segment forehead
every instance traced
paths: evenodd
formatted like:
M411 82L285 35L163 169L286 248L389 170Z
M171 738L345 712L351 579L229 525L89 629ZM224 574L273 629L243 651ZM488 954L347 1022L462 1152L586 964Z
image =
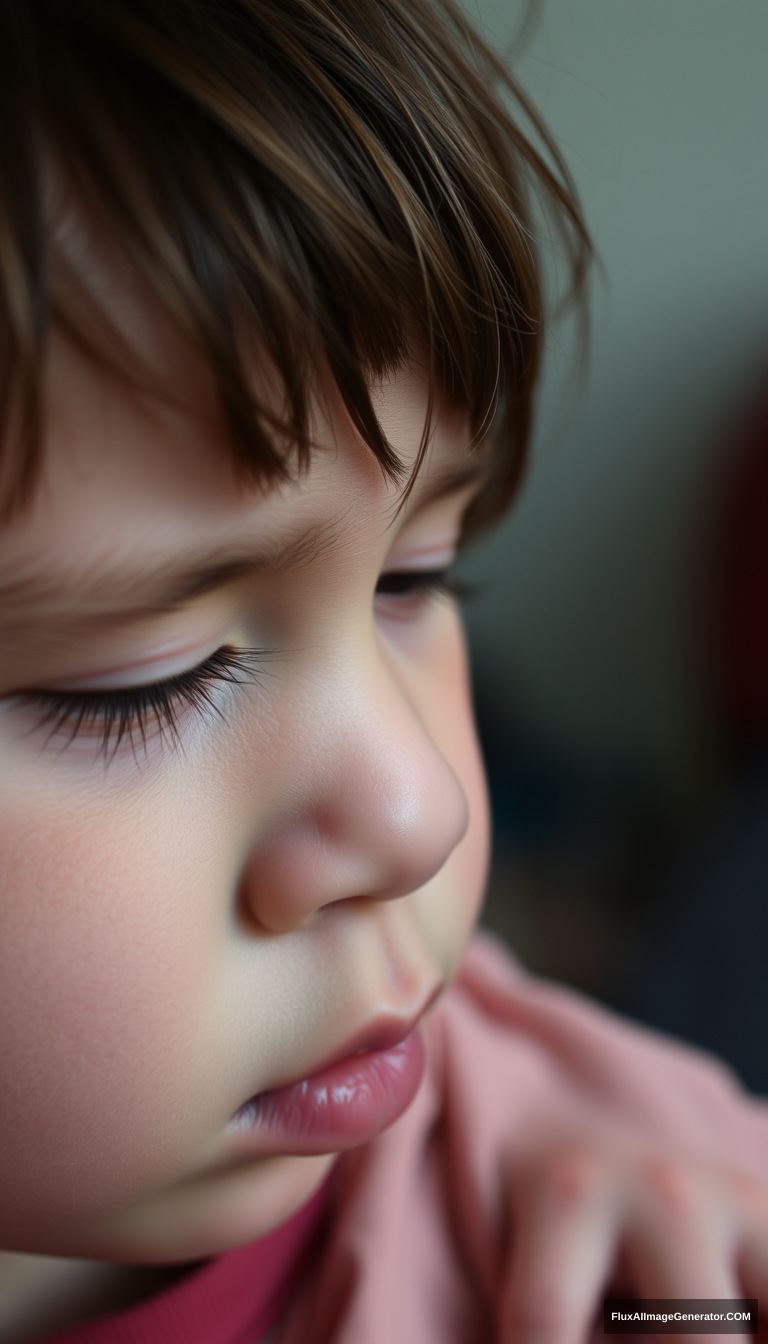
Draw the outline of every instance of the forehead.
M42 588L45 568L59 576L51 591L82 591L85 576L118 569L127 579L139 552L150 562L191 547L204 534L208 547L238 550L238 528L274 558L284 548L299 545L301 532L322 530L326 543L355 493L368 493L394 522L420 450L430 399L429 381L416 359L370 390L379 425L397 453L403 467L401 483L389 481L353 429L337 388L329 376L317 372L310 397L314 449L307 472L282 485L260 485L235 468L230 426L225 421L212 368L186 338L108 233L90 218L77 197L60 190L56 216L56 248L75 280L73 317L103 361L86 354L52 324L44 367L45 422L41 475L31 506L0 530L0 555L5 575L13 575L17 603L26 600L25 578ZM478 455L468 455L468 416L446 404L440 408L439 424L407 508L478 473ZM255 399L282 423L285 394L263 352L244 339L244 354Z
M212 379L206 365L166 323L156 341L155 363L165 378L163 395L151 395L102 369L54 333L47 365L47 417L42 474L33 504L0 532L0 621L7 628L27 622L31 603L45 623L97 620L121 606L134 614L142 599L152 611L173 604L249 567L274 572L331 552L352 535L374 547L386 545L387 534L432 500L463 488L479 473L478 460L469 452L466 416L448 406L442 407L429 450L409 498L403 507L403 485L389 481L352 426L335 387L318 381L313 402L315 448L307 470L286 482L263 485L241 479L234 467ZM429 382L415 362L375 388L374 402L382 427L401 457L406 482L420 449L429 400Z

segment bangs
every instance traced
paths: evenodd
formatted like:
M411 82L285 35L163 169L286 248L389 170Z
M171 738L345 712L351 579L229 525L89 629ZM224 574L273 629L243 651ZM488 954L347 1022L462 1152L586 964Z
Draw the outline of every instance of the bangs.
M518 481L530 432L532 392L540 362L543 320L541 290L527 202L535 191L564 243L574 297L582 291L590 251L572 184L554 146L515 83L449 0L116 0L16 0L0 9L0 428L3 433L0 506L10 513L30 497L39 464L42 415L41 372L47 331L53 322L95 359L108 358L95 330L113 325L103 304L96 323L82 318L99 306L58 247L42 165L50 163L211 369L238 465L257 477L276 480L305 465L310 452L310 387L320 362L330 371L356 430L390 477L399 478L402 466L377 421L368 388L406 361L415 331L433 383L468 410L475 442L493 434L486 485L472 507L470 527L490 522L506 507ZM277 409L256 397L245 350L254 340L264 353L281 389ZM508 106L534 131L540 149L521 131Z

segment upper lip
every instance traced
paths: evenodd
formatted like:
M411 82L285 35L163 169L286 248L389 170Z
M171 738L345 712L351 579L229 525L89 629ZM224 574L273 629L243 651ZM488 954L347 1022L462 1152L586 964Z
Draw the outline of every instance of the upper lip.
M278 1084L276 1088L289 1087L314 1076L341 1060L362 1053L392 1049L408 1037L442 991L444 985L438 984L427 996L418 1010L406 1018L389 1014L382 1014L345 1040L341 1046L297 1078ZM269 1088L263 1091L272 1091L277 1089Z
M381 1051L393 1048L407 1038L415 1028L439 995L443 988L442 984L434 988L426 997L420 1008L416 1012L405 1018L384 1014L374 1020L345 1041L341 1047L323 1060L308 1076L319 1072L342 1059L366 1052Z
M418 1011L407 1017L392 1017L388 1015L382 1015L364 1027L348 1040L316 1069L314 1073L320 1073L321 1068L326 1068L340 1059L346 1059L348 1055L361 1055L368 1050L390 1050L411 1034L435 1000L443 985L428 995Z

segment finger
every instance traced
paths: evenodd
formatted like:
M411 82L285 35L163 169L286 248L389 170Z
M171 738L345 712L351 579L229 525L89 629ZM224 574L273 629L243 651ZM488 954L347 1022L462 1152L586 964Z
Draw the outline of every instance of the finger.
M650 1298L711 1298L732 1299L742 1296L735 1273L732 1211L715 1183L704 1180L699 1172L670 1162L648 1164L637 1182L635 1196L629 1203L623 1241L627 1264L640 1296ZM689 1344L712 1344L709 1335L686 1335Z
M725 1297L734 1294L735 1277L732 1261L732 1217L720 1192L696 1170L671 1161L647 1163L634 1180L634 1196L629 1202L624 1240L628 1260L638 1279L638 1286L650 1296L703 1297Z
M732 1181L732 1189L742 1217L737 1221L735 1231L737 1274L744 1296L757 1298L764 1303L768 1297L768 1192L751 1180L736 1175Z
M584 1344L603 1286L609 1275L616 1239L616 1216L604 1167L589 1155L579 1153L552 1158L518 1183L512 1194L515 1238L502 1301L499 1325L502 1344Z

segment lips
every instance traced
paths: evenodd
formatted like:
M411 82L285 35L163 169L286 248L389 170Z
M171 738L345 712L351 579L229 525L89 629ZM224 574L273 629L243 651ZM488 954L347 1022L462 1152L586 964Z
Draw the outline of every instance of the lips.
M231 1124L258 1154L306 1155L340 1151L370 1140L395 1121L411 1103L423 1075L425 1060L423 1040L418 1027L412 1028L404 1038L402 1024L400 1028L385 1026L366 1038L366 1048L348 1052L304 1080L252 1096L236 1113Z

